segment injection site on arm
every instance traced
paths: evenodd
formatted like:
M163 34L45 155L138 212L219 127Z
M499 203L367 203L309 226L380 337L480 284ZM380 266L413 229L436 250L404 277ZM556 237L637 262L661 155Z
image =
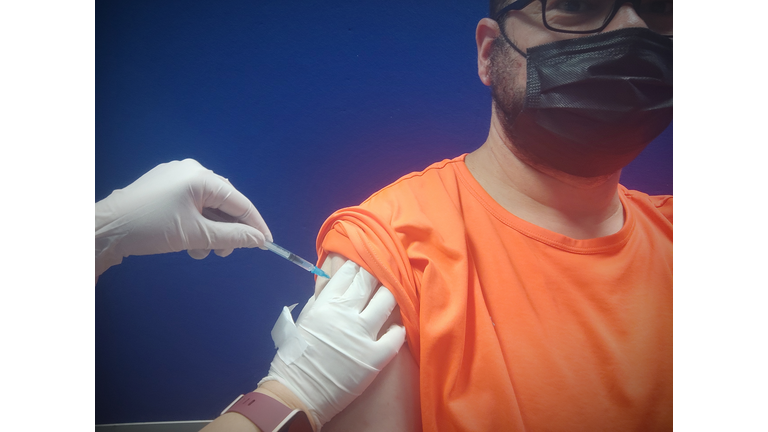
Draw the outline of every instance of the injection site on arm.
M362 430L370 432L398 431L413 432L421 430L421 411L419 385L419 369L406 342L396 356L381 371L368 388L349 405L323 426L322 431L327 432ZM321 264L323 270L332 276L348 260L345 256L331 252ZM392 324L402 324L399 309L396 305L389 318L382 327L382 332ZM315 283L315 297L319 294L328 283L327 279L318 278Z

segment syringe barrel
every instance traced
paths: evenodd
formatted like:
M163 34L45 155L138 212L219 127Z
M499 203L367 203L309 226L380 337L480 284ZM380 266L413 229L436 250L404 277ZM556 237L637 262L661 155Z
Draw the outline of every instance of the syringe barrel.
M265 243L265 247L269 250L283 257L283 258L290 259L291 252L271 242L267 241Z

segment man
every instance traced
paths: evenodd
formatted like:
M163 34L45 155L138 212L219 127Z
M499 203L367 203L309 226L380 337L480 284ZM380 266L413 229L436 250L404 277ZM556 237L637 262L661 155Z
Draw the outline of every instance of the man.
M324 270L332 274L348 258L370 271L396 297L407 333L407 345L364 394L327 424L323 430L665 430L672 429L672 196L651 197L619 185L621 170L672 121L671 68L672 1L491 1L491 15L477 25L478 75L493 93L491 125L486 143L470 154L434 164L423 171L406 176L372 196L359 207L339 210L326 221L318 236L318 252Z
M406 176L371 196L361 206L336 211L319 230L318 253L326 273L343 275L354 269L343 263L349 258L371 273L395 295L409 343L356 400L378 369L346 383L347 372L328 381L343 397L324 398L326 378L306 372L299 359L276 356L260 390L292 409L302 409L324 430L414 430L445 431L534 430L672 430L672 197L653 197L619 186L620 170L671 122L671 1L521 0L510 2L491 1L491 16L477 25L478 75L494 96L488 140L476 151ZM212 424L210 430L258 430L244 418L229 412ZM317 302L336 289L334 278L316 282ZM321 371L336 364L317 357L311 366ZM291 377L299 377L302 385L292 385Z

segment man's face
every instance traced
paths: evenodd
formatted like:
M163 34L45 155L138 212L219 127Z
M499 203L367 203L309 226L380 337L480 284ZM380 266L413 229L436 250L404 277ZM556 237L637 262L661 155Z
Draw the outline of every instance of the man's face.
M499 36L493 41L490 57L489 71L491 80L490 84L494 109L504 133L509 140L513 137L512 126L524 107L526 92L527 74L526 70L527 62L524 56L511 47L503 37ZM580 34L557 32L547 29L542 22L542 4L538 0L519 11L510 11L500 23L504 32L513 44L525 53L532 47L562 40L586 37L593 34ZM633 27L647 27L637 14L631 5L623 5L603 32ZM519 155L535 166L542 165L529 155ZM513 152L518 153L513 147Z
M507 136L515 119L522 110L525 96L527 75L526 70L526 59L516 51L501 37L497 37L493 44L490 61L491 87L494 109L498 110L499 118ZM510 12L500 25L504 26L504 32L517 47L524 51L531 47L561 40L585 36L575 34L554 32L545 28L542 22L542 5L540 1L535 1L519 11Z
M513 120L522 107L522 99L525 95L526 73L526 59L510 46L499 36L494 42L491 58L492 95L498 106L509 120ZM556 32L546 28L542 21L542 2L536 0L521 10L508 12L500 24L508 38L525 53L528 48L560 40L589 36L589 34L580 34ZM630 4L621 7L603 32L632 27L647 27L647 25ZM668 14L661 13L653 16L660 16L654 22L671 28L671 15L672 1L642 0L641 3L644 8L661 8L660 12L667 10ZM557 3L562 6L572 7L581 6L582 1L572 0ZM552 7L556 0L550 0L547 7Z
M492 96L497 109L503 113L503 121L512 123L522 109L525 94L526 78L526 59L516 51L501 37L497 37L493 44L490 67ZM531 47L561 40L585 36L575 34L554 32L545 28L542 22L542 6L539 1L535 1L519 11L510 12L500 25L504 26L504 32L517 47L524 51Z
M508 45L502 38L498 37L494 40L490 59L491 91L494 110L497 110L498 116L507 137L512 125L523 108L526 85L525 59Z

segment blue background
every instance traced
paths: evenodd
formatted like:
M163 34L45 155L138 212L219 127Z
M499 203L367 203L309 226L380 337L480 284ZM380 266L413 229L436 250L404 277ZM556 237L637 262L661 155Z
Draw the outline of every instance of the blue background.
M96 2L96 201L127 185L159 163L191 157L223 176L254 202L271 229L276 243L314 262L316 233L326 217L338 208L358 204L375 191L407 173L478 148L487 137L490 115L490 92L477 78L474 32L477 21L487 14L487 2L451 1L326 2L314 1L176 1L102 0ZM304 301L312 294L313 276L268 251L239 249L225 259L212 255L199 262L182 253L128 258L102 275L96 287L96 424L130 422L212 419L239 394L252 390L266 373L275 351L269 334L282 306ZM672 131L671 126L624 171L622 184L653 194L672 194Z

